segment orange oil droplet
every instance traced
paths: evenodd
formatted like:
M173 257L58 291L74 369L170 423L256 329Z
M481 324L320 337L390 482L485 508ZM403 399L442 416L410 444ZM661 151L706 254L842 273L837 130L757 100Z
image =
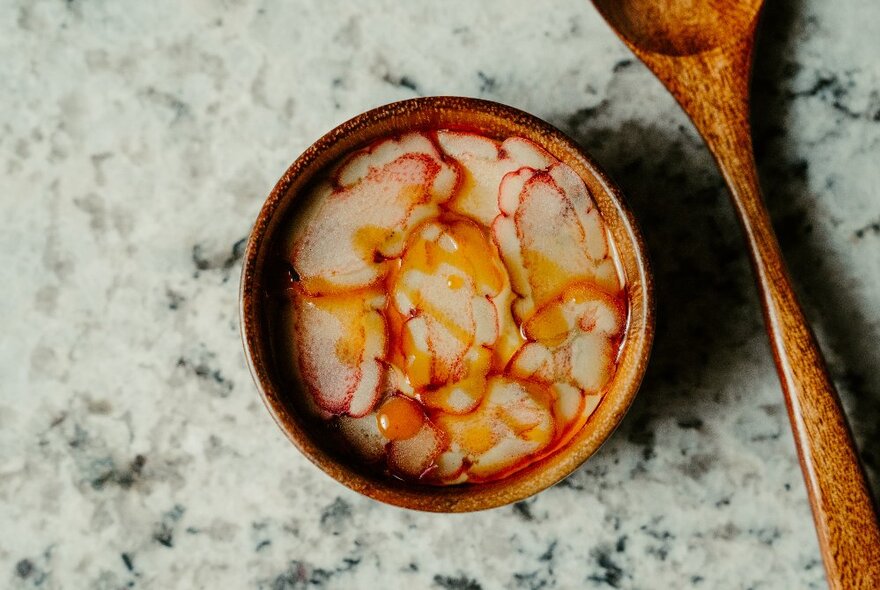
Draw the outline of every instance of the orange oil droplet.
M377 413L377 420L379 431L386 439L394 441L408 439L415 435L422 427L425 417L419 405L414 401L401 396L394 396L384 402Z

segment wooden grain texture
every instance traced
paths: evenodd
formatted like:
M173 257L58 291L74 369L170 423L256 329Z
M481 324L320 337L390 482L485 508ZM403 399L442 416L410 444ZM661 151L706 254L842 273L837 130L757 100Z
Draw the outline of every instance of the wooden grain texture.
M652 0L593 0L599 10L637 56L655 73L682 106L706 141L728 184L746 239L759 290L766 325L787 407L812 509L829 585L835 589L880 589L880 530L875 507L843 410L820 351L793 290L760 190L754 160L749 120L749 84L756 28L762 0L670 0L662 4Z

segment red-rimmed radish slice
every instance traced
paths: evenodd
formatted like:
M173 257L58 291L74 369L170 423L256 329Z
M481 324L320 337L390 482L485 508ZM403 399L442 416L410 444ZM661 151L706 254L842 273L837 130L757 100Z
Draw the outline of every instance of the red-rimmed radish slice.
M464 461L464 454L457 450L449 450L440 454L436 460L436 471L431 474L433 478L441 481L445 484L450 484L461 483L467 480L467 476L464 472L465 468Z
M384 258L400 255L410 229L427 217L436 214L438 206L430 201L429 185L440 169L436 162L424 154L407 154L380 168L373 169L357 184L329 194L326 187L312 197L321 201L312 218L291 248L290 257L303 289L312 295L343 292L373 284L388 271Z
M616 352L608 337L597 333L586 333L580 332L570 341L564 350L560 350L557 354L556 364L567 368L567 372L574 384L584 391L593 394L601 393L615 372L615 360Z
M625 309L620 301L588 282L580 282L570 286L539 310L522 326L523 332L528 338L546 346L552 356L552 375L555 380L569 383L588 393L600 394L615 372L616 344L622 335L626 321Z
M505 140L501 145L501 151L509 158L518 163L520 167L530 167L534 169L540 169L548 167L558 160L556 159L542 148L536 144L527 139L518 137L513 137Z
M551 397L546 389L537 385L501 377L494 377L489 380L486 398L477 410L470 414L459 416L444 415L438 423L448 434L453 445L461 449L471 464L467 472L478 478L489 478L515 466L529 456L541 450L551 442L555 433L555 428L551 410Z
M388 460L389 468L394 472L412 478L420 478L427 470L433 466L436 459L447 446L447 440L443 432L434 426L429 420L425 420L421 429L417 434L404 440L393 441L388 444Z
M296 344L300 360L300 373L316 404L327 412L360 416L370 412L380 393L380 384L384 375L384 360L386 349L386 333L384 320L381 314L367 306L368 294L363 292L350 295L314 298L298 295L298 311L296 319Z
M551 344L567 339L569 333L576 329L583 332L596 332L607 335L617 335L623 328L626 320L625 309L621 302L590 282L579 282L568 286L556 297L547 303L522 325L523 332L529 339Z
M374 172L402 157L415 154L425 156L433 160L437 165L437 171L428 184L434 202L443 202L449 198L458 183L458 170L446 162L432 141L423 133L415 132L398 137L382 140L350 156L338 169L335 176L337 185L344 188L353 186Z
M512 290L521 297L530 299L531 287L528 272L525 266L520 247L520 243L515 223L513 219L509 217L500 216L492 223L492 235L501 255L507 270Z
M493 302L490 298L483 296L477 296L472 299L473 312L475 324L474 343L475 346L483 345L488 346L494 345L499 335L499 317L498 312Z
M375 462L384 456L386 440L379 432L375 413L370 413L358 418L346 416L340 416L338 422L340 431L345 439L359 456L370 462Z
M562 426L566 425L574 421L577 417L581 415L584 407L584 396L578 388L566 383L555 383L552 387L555 397L553 408L558 423Z
M554 378L554 371L553 356L550 350L543 344L536 342L526 342L511 359L507 368L507 373L513 377L521 379L530 379L542 382L551 382Z
M444 153L456 159L465 158L473 158L485 160L499 160L502 156L499 145L493 140L485 136L463 131L442 130L437 132L437 141Z
M541 307L570 283L583 280L594 280L615 294L620 288L619 277L609 254L606 228L582 179L568 166L558 163L543 171L518 170L506 176L499 190L499 203L506 217L497 219L493 224L493 236L511 277L511 284L521 299L514 306L515 316L520 320L527 319L535 308Z
M514 215L520 203L520 197L525 187L527 181L531 179L537 172L534 168L524 167L508 173L504 176L498 188L498 207L501 213L508 216Z
M506 289L504 293L493 299L498 314L499 334L493 347L494 356L493 367L500 372L509 362L525 341L519 327L513 318L511 307L514 296L510 290Z
M488 138L470 133L454 131L440 131L438 135L438 142L445 153L460 163L462 172L462 180L457 193L448 205L451 210L471 218L484 225L489 225L499 213L495 196L502 178L509 172L521 166L514 160L504 157L496 143Z
M453 414L463 414L473 411L480 403L484 396L486 388L486 377L492 365L492 350L481 346L475 346L468 351L462 361L465 373L459 380L421 392L421 398L425 405L431 408Z

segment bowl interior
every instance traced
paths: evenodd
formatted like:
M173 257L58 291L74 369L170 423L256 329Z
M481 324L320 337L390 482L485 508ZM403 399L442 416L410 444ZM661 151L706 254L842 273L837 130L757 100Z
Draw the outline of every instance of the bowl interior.
M490 508L518 501L558 482L593 454L619 423L638 390L646 365L653 335L653 299L651 278L642 240L631 213L615 185L572 140L543 121L511 107L475 99L451 97L418 98L383 106L347 121L317 141L290 166L270 194L255 223L246 250L241 287L241 313L242 335L248 364L264 402L277 423L302 453L329 475L354 490L383 502L414 509L439 512L462 512ZM603 399L583 429L565 447L506 478L487 483L453 486L429 486L400 481L369 470L324 441L310 420L290 401L303 394L299 385L285 380L273 354L269 299L266 294L267 264L275 251L278 236L307 193L311 183L344 155L380 138L413 130L439 128L467 129L497 139L519 136L533 141L573 169L584 179L611 233L625 277L629 309L627 332L617 371Z

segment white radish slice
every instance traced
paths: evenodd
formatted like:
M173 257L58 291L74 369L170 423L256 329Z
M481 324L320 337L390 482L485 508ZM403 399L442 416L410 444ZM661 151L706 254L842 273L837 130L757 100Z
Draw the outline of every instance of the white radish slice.
M532 178L537 171L532 168L524 167L508 173L504 176L498 188L498 206L501 213L510 216L514 214L520 203L520 196L525 187L526 182Z
M555 428L550 406L551 400L547 391L542 388L506 378L496 376L489 380L486 398L477 410L464 416L443 416L440 420L440 426L446 430L453 445L461 449L471 464L467 473L479 478L490 478L515 465L548 445L554 436Z
M484 160L498 160L501 156L498 144L488 137L467 132L442 130L437 132L437 141L444 153L456 159L465 158L476 158Z
M571 204L547 174L542 173L532 178L526 185L521 196L521 201L514 217L524 264L528 274L535 306L539 307L559 292L565 285L578 278L591 276L593 265L585 251L585 234Z
M559 352L567 356L563 364L568 367L570 378L581 389L592 394L600 393L611 379L614 371L614 350L608 338L602 334L581 332L575 336L567 346L567 350ZM557 359L557 365L562 364Z
M410 154L397 159L381 168L374 169L361 182L331 194L319 194L314 197L323 200L313 219L293 246L290 257L300 279L302 288L312 295L339 292L367 286L378 280L387 270L387 265L381 263L381 257L398 254L403 246L405 237L413 226L427 216L436 214L437 206L431 203L427 187L439 169L439 165L426 155Z
M523 299L531 299L531 287L528 273L525 267L520 247L520 243L515 222L511 217L498 217L492 224L492 235L501 255L509 275L512 290Z
M449 205L453 211L471 218L484 225L489 225L499 213L496 195L502 178L509 172L521 166L515 160L503 157L496 143L488 138L470 133L451 131L440 131L438 135L438 142L445 153L457 160L462 168L462 180L458 193Z
M505 140L501 145L501 150L509 158L517 162L520 167L526 166L535 169L540 169L548 167L558 160L536 144L524 138L517 137L513 137Z
M370 413L358 418L343 416L339 417L339 427L342 434L359 456L370 462L378 461L385 453L385 447L386 439L379 433L376 413Z
M336 174L336 183L342 187L351 187L365 178L373 171L381 168L403 156L411 154L418 154L430 157L439 167L429 184L433 201L442 202L450 197L458 181L458 170L446 163L434 144L425 134L414 132L395 138L386 139L354 154L340 166Z
M526 342L512 358L508 366L508 371L512 376L523 379L534 379L543 382L553 381L554 375L554 364L552 352L544 345L538 342Z
M526 373L537 361L535 347L539 344L545 346L552 357L548 380L568 383L590 394L599 394L607 385L614 373L616 352L614 343L620 338L625 327L625 312L622 304L593 284L581 282L573 284L535 313L523 326L523 334L537 342L525 345L512 362L512 366L522 373Z
M384 366L378 359L384 358L386 339L384 320L380 313L365 306L363 295L314 298L299 296L296 326L296 343L300 361L300 374L316 404L325 411L335 414L363 415L371 410L377 399Z
M499 318L497 310L493 302L490 298L482 296L477 296L472 299L472 304L475 324L474 345L483 345L490 346L495 343L499 335Z
M584 397L579 389L567 383L555 383L553 387L556 398L554 405L554 412L558 420L563 424L568 424L575 420L581 412L584 402ZM590 396L598 398L600 396Z
M443 432L434 426L430 421L426 420L418 433L411 437L403 440L392 441L388 445L388 460L389 466L393 471L411 478L419 478L434 464L435 460L447 445L446 438Z
M499 334L493 348L496 366L503 367L507 364L524 342L520 327L514 320L511 310L511 306L514 296L509 286L505 286L502 292L492 300L498 314Z
M443 385L436 389L422 392L421 399L426 406L452 414L464 414L472 411L479 405L483 398L486 390L486 377L489 372L492 361L492 351L482 346L471 347L463 359L464 374L460 379Z
M521 321L527 319L533 311L554 297L567 285L575 281L594 280L613 293L619 292L620 282L609 252L605 226L583 180L568 166L557 162L546 171L521 169L506 175L499 189L499 207L506 217L497 218L492 226L494 238L510 275L512 287L520 298L514 305L515 316Z
M467 480L467 476L463 472L463 466L464 454L457 450L449 450L439 455L436 461L437 470L431 475L446 484L460 483Z
M475 328L472 287L464 287L456 290L448 288L450 277L454 276L469 284L471 280L453 267L442 265L435 274L426 274L415 270L406 272L401 278L399 288L404 289L410 294L409 299L417 301L413 309L400 311L405 315L415 313L424 320L427 330L427 342L432 358L431 383L442 383L456 379L461 374L461 360L472 344Z
M371 312L364 315L362 320L365 334L364 349L362 356L360 379L349 402L348 414L355 417L364 415L372 410L381 392L380 387L384 378L386 366L383 360L386 352L386 328L383 316L377 312Z

